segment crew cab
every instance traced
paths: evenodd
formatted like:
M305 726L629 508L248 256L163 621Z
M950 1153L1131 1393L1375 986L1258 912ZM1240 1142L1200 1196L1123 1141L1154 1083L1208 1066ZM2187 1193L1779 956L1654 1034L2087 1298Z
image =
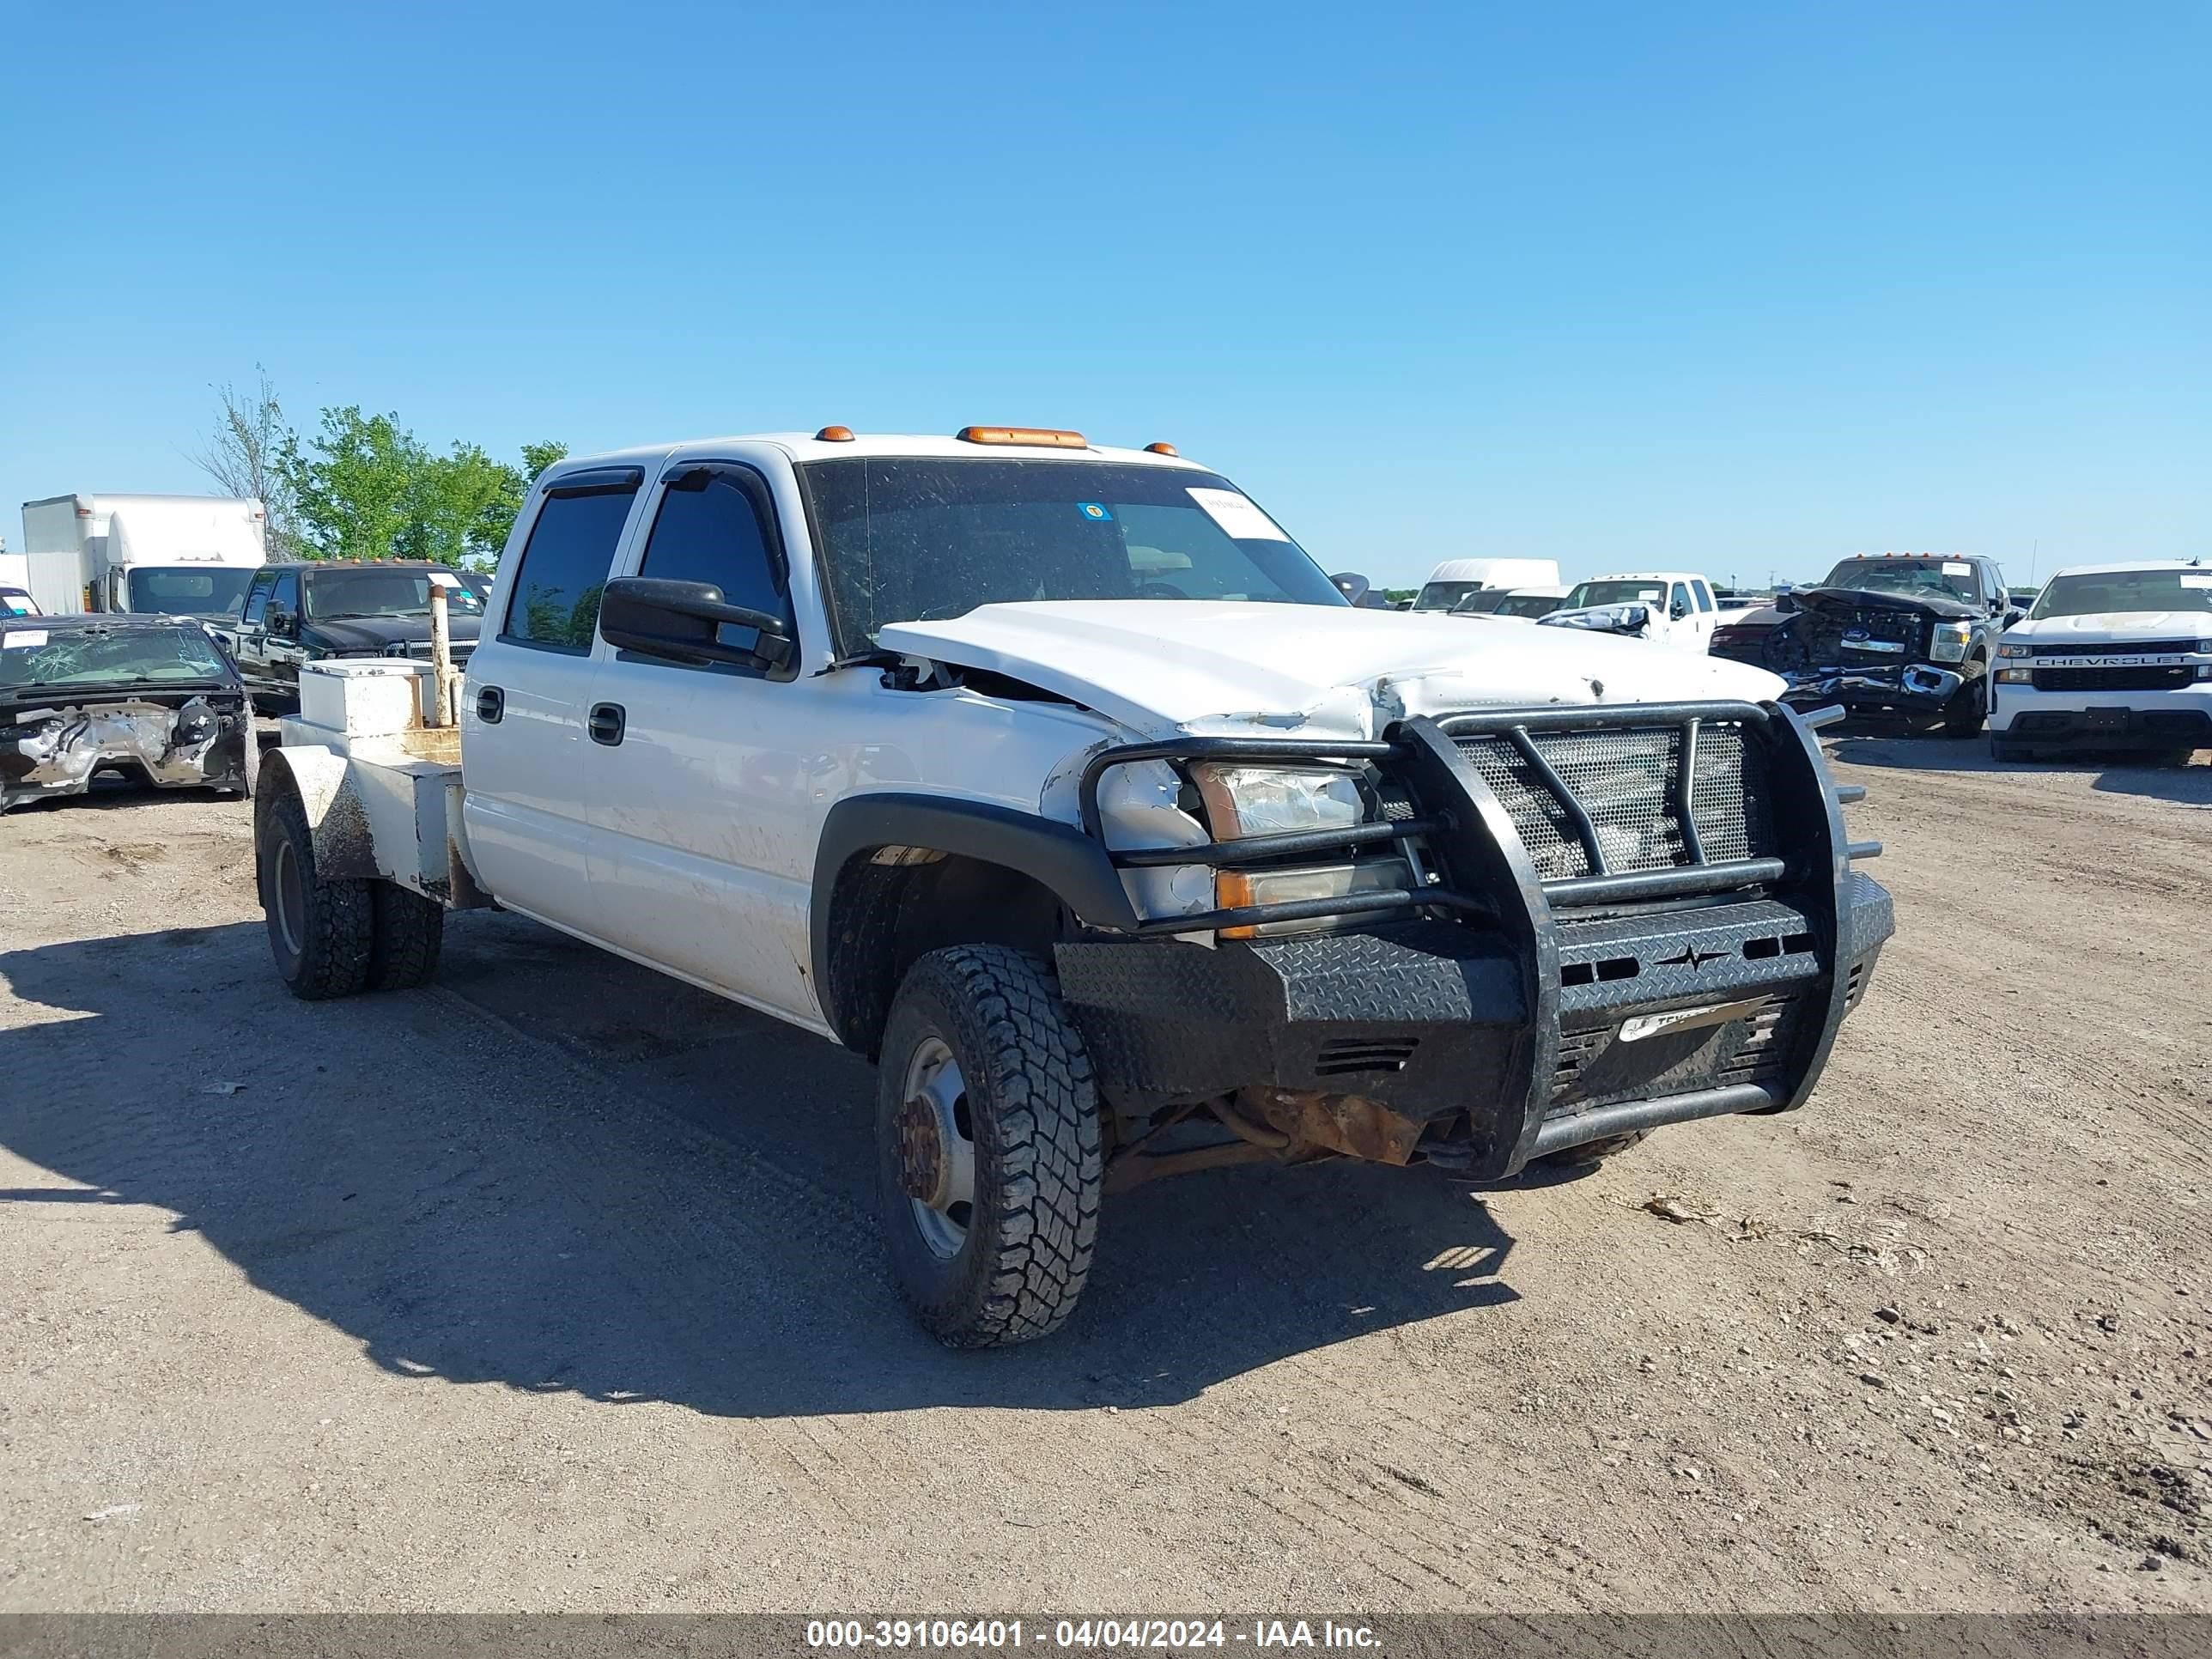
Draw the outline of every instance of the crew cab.
M1998 645L1990 720L1991 755L2000 760L2026 759L2045 750L2149 750L2185 764L2197 748L2212 746L2212 568L2199 561L2081 566L2061 571L2041 589L2025 620L2005 631Z
M426 561L332 561L280 562L262 567L245 591L237 617L213 630L234 658L261 710L275 714L297 708L299 671L302 663L334 659L398 658L428 661L432 587L444 588L449 605L454 663L464 666L473 646L489 587L482 575Z
M420 984L435 970L444 911L495 902L875 1060L877 1188L892 1263L923 1324L956 1346L1023 1341L1061 1323L1091 1272L1103 1194L1152 1177L1238 1163L1353 1158L1502 1178L1545 1158L1597 1158L1665 1124L1802 1107L1893 925L1887 895L1861 872L1813 727L1762 670L1603 637L1356 608L1258 503L1165 446L1121 450L1043 428L969 428L952 438L863 436L836 428L627 451L557 464L536 482L504 554L453 727L430 720L427 670L401 660L309 663L257 795L257 877L278 973L307 1000Z
M1713 641L1714 653L1767 667L1788 678L1793 702L1842 707L1854 714L1899 720L1911 726L1939 722L1946 736L1971 737L1981 730L1988 706L1989 672L1999 632L2019 617L1996 561L1979 556L1857 555L1840 561L1821 582L1780 594L1771 607L1728 619Z
M1603 575L1574 586L1561 605L1540 618L1544 625L1620 635L1698 653L1707 652L1718 611L1710 580L1695 573L1661 572Z

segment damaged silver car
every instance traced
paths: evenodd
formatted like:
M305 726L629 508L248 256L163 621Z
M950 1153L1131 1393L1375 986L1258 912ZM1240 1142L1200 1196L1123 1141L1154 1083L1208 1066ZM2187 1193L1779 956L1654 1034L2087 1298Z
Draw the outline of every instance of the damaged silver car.
M155 787L209 787L249 793L254 752L246 693L236 669L203 628L188 619L105 616L11 617L0 635L0 811L49 797L85 793L96 776L111 774Z

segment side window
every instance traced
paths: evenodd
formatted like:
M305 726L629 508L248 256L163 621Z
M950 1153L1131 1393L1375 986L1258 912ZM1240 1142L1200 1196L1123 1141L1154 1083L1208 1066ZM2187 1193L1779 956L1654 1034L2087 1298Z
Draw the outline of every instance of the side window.
M1714 600L1708 585L1705 580L1699 580L1691 585L1697 601L1697 608L1702 612L1711 612L1715 608Z
M297 572L288 570L279 574L265 603L264 610L272 609L288 612L296 618L300 613L299 578Z
M274 573L264 572L256 576L246 595L241 617L242 624L257 624L262 620L267 606L275 579Z
M764 515L759 489L745 474L726 469L696 468L668 483L654 518L639 572L640 576L708 583L720 588L726 603L791 619L782 563ZM757 630L726 624L720 631L725 643L748 649L756 644ZM760 671L717 665L726 672L757 673Z
M1686 615L1692 608L1686 586L1679 581L1672 586L1670 606L1673 611Z
M592 643L600 597L635 495L635 474L624 486L575 494L550 494L543 505L520 556L501 639L568 654L587 654Z

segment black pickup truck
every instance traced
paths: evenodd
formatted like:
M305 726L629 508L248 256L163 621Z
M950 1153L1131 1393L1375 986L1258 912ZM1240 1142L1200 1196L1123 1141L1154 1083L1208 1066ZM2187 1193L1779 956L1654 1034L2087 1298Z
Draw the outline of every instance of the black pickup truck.
M430 647L430 592L434 582L447 588L453 659L464 667L476 642L488 586L482 575L428 562L376 561L299 561L264 565L246 590L238 617L211 627L236 662L260 711L287 714L296 709L301 663L333 658L402 657L427 662Z
M1989 708L1989 674L1999 634L2021 616L1995 562L1984 556L1862 556L1844 560L1820 583L1782 595L1772 606L1734 618L1715 634L1711 653L1769 669L1790 681L1789 701L1805 706L1839 704L1853 714L1901 719L1911 725L1939 724L1947 736L1970 737L1981 731Z

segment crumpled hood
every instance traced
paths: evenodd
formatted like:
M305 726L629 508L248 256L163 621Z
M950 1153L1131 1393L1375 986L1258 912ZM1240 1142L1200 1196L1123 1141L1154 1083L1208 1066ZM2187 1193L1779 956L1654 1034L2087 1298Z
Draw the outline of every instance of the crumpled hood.
M305 623L305 631L337 650L380 650L394 643L427 641L430 639L430 624L428 614L414 616L385 616L323 619L312 617ZM449 619L449 638L455 642L474 642L478 635L479 618L454 617Z
M2078 644L2122 643L2212 637L2212 615L2200 611L2161 611L2095 613L2023 622L2005 631L2007 641Z
M1919 599L1899 594L1839 587L1796 590L1792 595L1802 609L1816 611L1840 609L1887 610L1926 616L1942 620L1972 619L1986 614L1983 608L1970 603L1935 598Z
M1140 733L1200 729L1249 732L1255 724L1316 735L1370 737L1395 718L1477 707L1779 697L1784 684L1778 677L1748 665L1577 630L1510 625L1486 618L1283 604L1129 600L994 604L953 620L890 624L878 636L884 649L1014 677L1094 709Z

